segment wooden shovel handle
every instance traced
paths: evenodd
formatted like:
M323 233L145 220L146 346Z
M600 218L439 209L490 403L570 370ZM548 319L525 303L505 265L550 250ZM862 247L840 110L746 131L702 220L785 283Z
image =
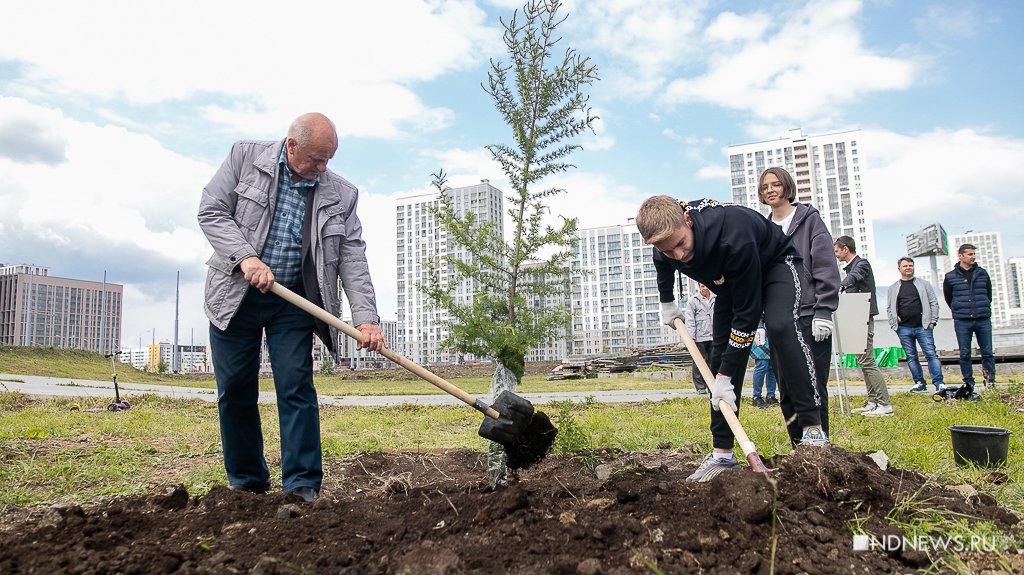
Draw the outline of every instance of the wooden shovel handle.
M715 378L692 338L687 331L683 321L677 318L672 323L684 342L694 363L709 386L712 387ZM756 448L745 432L736 415L724 400L720 400L718 407L745 455L756 454Z
M495 419L500 419L501 415L482 401L408 359L396 353L389 348L384 348L379 353L400 366L485 414ZM278 283L274 283L270 291L308 313L341 331L358 342L362 342L362 333L357 329L345 323L328 312Z

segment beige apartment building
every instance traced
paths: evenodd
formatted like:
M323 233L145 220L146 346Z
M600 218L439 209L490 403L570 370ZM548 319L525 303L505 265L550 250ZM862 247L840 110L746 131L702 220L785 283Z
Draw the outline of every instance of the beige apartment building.
M49 268L32 265L0 265L0 344L31 346L48 346L89 350L105 354L116 353L120 348L123 285L49 276Z

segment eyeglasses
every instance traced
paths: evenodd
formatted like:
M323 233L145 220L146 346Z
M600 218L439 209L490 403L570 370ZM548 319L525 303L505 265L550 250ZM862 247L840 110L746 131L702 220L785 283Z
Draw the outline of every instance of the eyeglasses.
M782 182L777 181L766 184L762 184L759 189L761 192L768 191L769 187L773 190L782 190L784 186Z

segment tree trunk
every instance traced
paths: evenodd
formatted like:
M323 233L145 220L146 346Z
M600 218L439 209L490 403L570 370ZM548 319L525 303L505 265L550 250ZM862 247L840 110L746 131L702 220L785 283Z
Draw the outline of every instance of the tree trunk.
M490 442L488 448L488 455L487 466L490 485L495 487L507 485L508 477L505 451L501 444L494 442ZM497 397L503 391L515 392L518 379L516 373L508 367L499 359L496 363L496 368L492 378L490 393L492 399Z

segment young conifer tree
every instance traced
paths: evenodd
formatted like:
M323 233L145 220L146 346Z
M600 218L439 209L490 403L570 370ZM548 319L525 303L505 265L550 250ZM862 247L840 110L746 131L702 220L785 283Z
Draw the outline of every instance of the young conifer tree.
M496 222L481 222L475 213L460 214L453 205L443 170L433 175L433 184L440 193L439 207L434 211L449 240L467 256L441 255L432 261L430 282L418 284L433 305L450 313L449 336L443 344L448 350L494 358L497 364L491 391L494 396L506 389L514 391L524 374L526 353L533 347L559 336L560 328L568 328L572 315L564 306L550 307L530 305L552 296L565 296L569 290L569 265L578 240L577 219L559 216L560 222L553 226L544 219L550 211L545 200L566 190L555 187L539 187L545 178L572 168L568 157L582 146L575 139L596 122L584 90L598 79L596 66L571 47L559 51L557 29L567 18L559 15L559 0L530 0L507 21L501 18L508 61L491 60L487 83L482 85L511 131L512 143L486 146L507 177L510 187L505 199L511 228L506 240ZM450 289L467 279L474 288L471 303L457 298ZM504 464L491 460L492 481L503 483Z

